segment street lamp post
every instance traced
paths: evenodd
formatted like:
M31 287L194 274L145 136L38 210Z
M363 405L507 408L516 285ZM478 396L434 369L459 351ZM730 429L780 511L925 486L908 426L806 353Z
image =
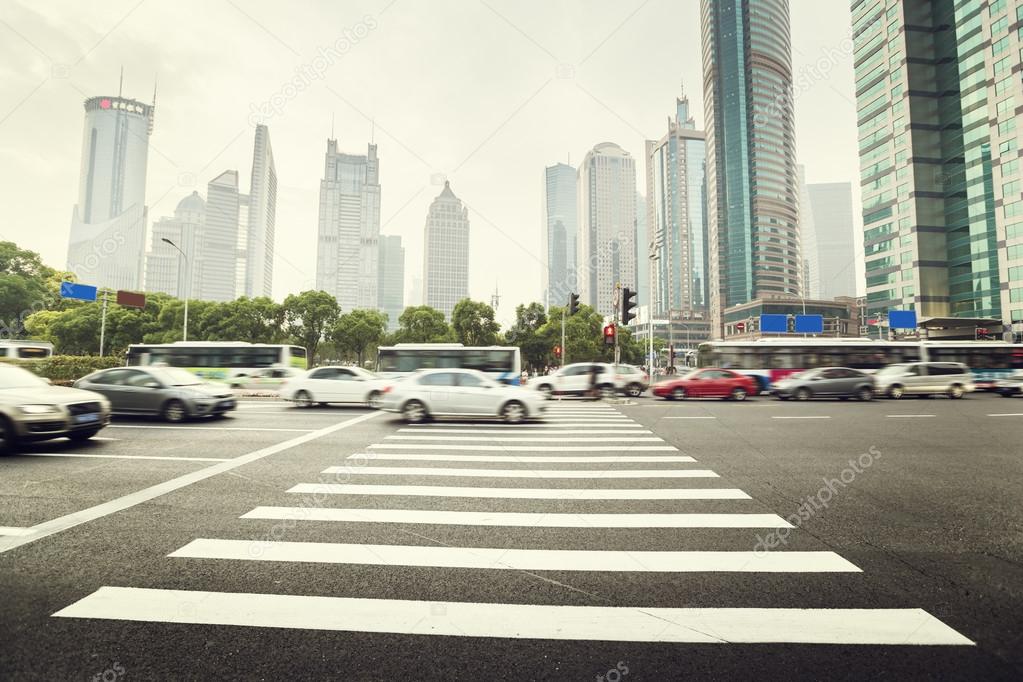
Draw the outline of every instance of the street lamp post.
M183 335L183 341L187 341L188 319L188 311L189 299L191 292L190 262L184 251L180 248L171 240L167 238L161 238L161 241L171 246L179 252L185 263L186 289L186 293L184 299L184 312Z

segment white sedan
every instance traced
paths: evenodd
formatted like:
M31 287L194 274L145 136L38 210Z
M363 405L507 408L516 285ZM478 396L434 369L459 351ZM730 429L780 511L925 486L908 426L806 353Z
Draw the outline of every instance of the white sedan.
M277 393L282 399L295 402L298 406L307 407L317 404L340 403L355 403L374 406L385 390L392 382L381 378L369 371L356 367L334 366L325 366L311 369L303 375L285 382Z
M402 414L406 421L413 423L421 422L435 416L482 417L499 417L510 423L518 423L530 418L540 417L548 404L542 394L518 387L504 385L475 370L461 369L435 369L420 371L392 385L385 390L377 406L383 410Z

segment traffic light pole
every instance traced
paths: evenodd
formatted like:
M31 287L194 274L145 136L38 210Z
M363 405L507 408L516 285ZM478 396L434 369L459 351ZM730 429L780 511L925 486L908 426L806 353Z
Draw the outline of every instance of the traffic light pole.
M99 354L102 358L104 354L105 336L105 325L108 302L108 291L103 289L103 298L101 312L101 325L99 347Z
M614 332L614 364L616 365L620 364L619 326L619 312L621 309L621 284L617 283L615 290L615 297L618 303L615 307Z
M566 316L567 312L564 308L562 312L561 331L561 367L563 368L566 364L567 349L566 342Z

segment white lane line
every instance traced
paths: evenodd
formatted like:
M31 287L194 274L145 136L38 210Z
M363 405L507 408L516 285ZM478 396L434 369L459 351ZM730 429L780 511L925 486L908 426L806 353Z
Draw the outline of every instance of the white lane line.
M931 414L890 414L885 416L888 418L932 418L937 415Z
M718 478L717 474L710 470L698 469L611 470L511 469L476 469L429 467L407 467L333 466L326 469L321 473L332 474L402 476L441 476L495 478L575 478L598 479L634 478Z
M88 522L132 507L206 479L314 440L378 416L380 412L372 412L247 453L224 462L220 462L104 503L33 526L31 535L13 538L0 538L0 553Z
M489 434L493 436L507 434L522 434L515 426L499 430L489 429L453 429L445 428L426 431L422 429L404 428L398 429L399 433L438 433L477 434ZM616 429L565 429L554 432L559 436L565 434L573 435L602 434L625 435L636 435L651 434L651 430L638 429L634 430Z
M971 645L975 643L921 609L672 608L538 605L424 601L196 591L105 586L55 613L53 617L279 628L311 630L522 639L692 643L746 643L896 645Z
M535 452L539 449L546 451L605 452L626 452L677 451L676 446L639 445L603 446L531 445L482 445L460 444L398 444L383 443L369 445L368 449L378 449L382 448L393 449L422 450L469 450L492 451L520 451Z
M993 413L986 416L993 417L1006 417L1019 416L1023 416L1023 413Z
M0 526L0 536L21 536L30 534L33 530L29 527L16 527Z
M444 435L440 436L428 435L387 435L384 440L421 440L444 441L477 441L500 442L529 441L573 443L578 442L612 442L616 441L629 442L665 442L660 437L642 437L627 435L619 438L613 437L587 437L571 436L567 437L547 436L506 436L498 434L483 436L450 436Z
M771 417L773 419L786 419L790 420L809 419L830 419L830 416L822 415L808 415L786 416L778 416L776 415Z
M194 540L167 556L177 558L190 558L338 564L520 570L628 572L760 572L805 573L862 572L858 567L833 552L827 551L757 552L751 551L628 551L515 549L303 542L201 539Z
M740 489L706 488L583 489L575 488L501 488L479 487L384 485L357 484L302 483L290 488L287 493L441 497L512 499L597 500L687 500L753 499Z
M134 425L112 424L106 428L133 429L155 429L184 430L194 430L233 431L255 431L278 432L288 432L311 433L314 429L281 428L247 427L194 426L172 425Z
M335 522L401 523L443 525L569 528L794 528L786 520L775 514L737 513L664 513L656 514L636 513L614 514L442 511L409 509L358 509L260 506L238 518L245 519L301 520Z
M275 401L271 400L254 402L243 402L239 400L237 405L238 409L258 409L277 406L280 407L286 407L292 405L293 403L286 401Z
M642 424L633 422L625 423L601 423L597 425L589 423L570 422L558 423L529 423L513 425L502 423L485 423L436 422L425 424L411 424L403 430L427 432L433 430L439 430L450 427L472 427L476 429L534 429L539 428L568 429L591 428L612 429L623 430L644 428Z
M667 416L662 419L716 419L716 416Z
M529 455L525 456L507 455L465 455L418 453L384 453L374 452L348 455L347 460L385 460L479 462L552 463L640 463L671 462L692 463L697 461L690 456L662 455L635 455L617 456L613 455L591 456L547 456Z
M231 460L228 458L178 457L168 456L121 455L105 454L67 453L20 453L20 456L35 457L103 458L116 459L141 460L189 461L196 462L224 462Z

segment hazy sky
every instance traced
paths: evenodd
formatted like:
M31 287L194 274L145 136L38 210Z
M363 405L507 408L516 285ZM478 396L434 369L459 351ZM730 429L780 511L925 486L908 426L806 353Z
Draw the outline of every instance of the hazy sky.
M108 0L104 2L3 0L0 11L0 237L40 252L50 265L64 266L72 210L77 195L85 97L117 93L119 68L124 67L124 95L149 102L156 78L159 88L146 185L151 220L170 214L179 200L226 169L238 169L248 192L255 114L262 109L271 137L279 181L274 297L314 286L319 179L332 120L341 150L364 154L374 126L381 166L382 233L402 235L406 250L406 289L421 272L423 228L427 209L447 178L471 212L470 295L486 301L497 285L502 296L498 318L510 320L516 303L540 299L542 171L545 165L570 159L574 166L597 142L615 141L637 158L637 186L644 192L643 140L661 137L683 83L700 128L703 122L699 0L568 1L550 0L398 0L282 3L259 0ZM792 0L793 73L808 78L795 96L798 155L810 182L852 181L855 214L859 215L858 166L847 0Z

